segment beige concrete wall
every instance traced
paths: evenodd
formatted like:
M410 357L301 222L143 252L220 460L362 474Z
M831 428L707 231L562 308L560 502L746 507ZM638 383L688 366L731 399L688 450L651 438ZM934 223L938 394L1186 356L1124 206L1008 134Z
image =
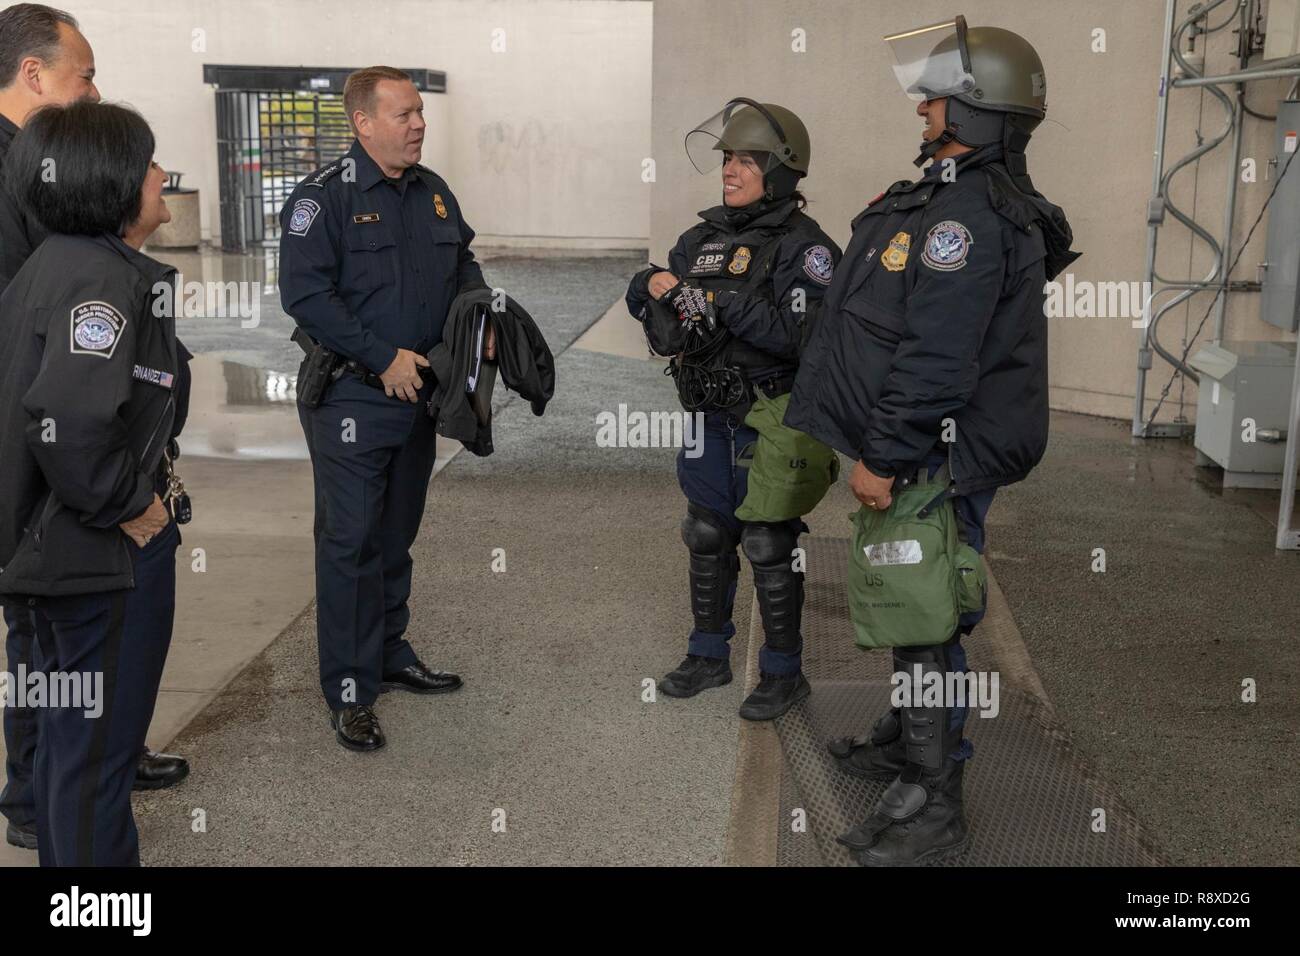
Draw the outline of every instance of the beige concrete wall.
M186 182L204 191L203 231L207 239L219 231L213 89L202 84L203 63L360 67L377 63L444 70L448 75L448 93L426 97L430 123L424 159L448 179L482 242L522 243L606 247L644 246L648 229L648 193L640 179L640 160L649 153L651 3L608 0L373 0L364 4L327 0L65 0L95 49L100 88L105 98L133 103L152 123L159 140L158 157L168 168L186 171ZM194 51L194 30L202 30L206 50Z
M1071 269L1077 281L1138 281L1143 278L1164 9L1162 0L1091 0L1087 4L1009 0L882 2L875 0L772 1L759 4L730 0L655 0L653 148L657 174L651 209L651 253L660 259L701 208L720 201L716 179L697 175L682 152L682 137L696 123L736 94L777 102L799 111L814 137L808 211L839 241L847 242L851 218L895 179L912 178L921 122L893 78L890 55L880 36L965 13L971 24L1011 28L1034 42L1048 69L1049 120L1039 128L1028 156L1037 188L1068 211L1083 258ZM1117 417L1131 417L1139 333L1127 318L1096 319L1062 318L1051 320L1051 382L1054 407ZM1216 233L1222 229L1227 145L1174 182L1173 199ZM1243 154L1259 160L1259 183L1240 186L1237 234L1239 242L1270 189L1263 172L1272 149L1272 124L1248 119ZM1208 260L1183 228L1167 229L1160 245L1160 271L1170 278L1205 275ZM1177 156L1191 148L1202 105L1200 92L1178 90L1171 100L1169 148ZM1228 337L1274 338L1276 331L1256 320L1257 296L1233 296ZM1225 72L1236 64L1227 51L1233 40L1230 29L1211 37L1209 71ZM1252 86L1249 101L1258 110L1271 112L1285 86L1275 82ZM1255 279L1255 263L1263 259L1263 224L1233 277ZM1179 346L1185 322L1181 309L1162 324L1162 341ZM1206 94L1202 122L1207 137L1222 127L1221 113ZM1158 360L1147 389L1153 397L1169 378L1170 368ZM1202 294L1193 301L1187 323L1193 328L1212 296ZM1093 52L1094 29L1105 29L1106 53ZM1183 410L1194 418L1195 388L1186 386ZM806 53L792 50L796 29L806 35ZM1212 16L1218 24L1235 5L1227 3Z

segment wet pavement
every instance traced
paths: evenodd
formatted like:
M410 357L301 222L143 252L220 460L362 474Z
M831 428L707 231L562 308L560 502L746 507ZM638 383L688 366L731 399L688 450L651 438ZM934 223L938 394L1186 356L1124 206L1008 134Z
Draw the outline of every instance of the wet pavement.
M150 745L161 750L313 602L311 475L296 411L295 377L301 353L289 340L292 324L279 307L274 255L234 256L207 249L197 252L153 250L154 256L177 266L184 283L247 283L208 303L206 285L189 304L194 315L177 320L181 338L195 354L193 395L178 467L194 502L194 521L185 527L178 557L178 609L175 633L149 737ZM487 280L518 298L538 321L554 353L560 354L622 294L628 277L644 260L637 254L562 255L550 253L480 251ZM0 844L0 865L35 865L35 855ZM456 442L439 439L437 468L441 470L460 448ZM207 754L189 753L196 777L212 769ZM505 389L496 389L493 405L499 411L516 397ZM314 646L299 661L304 674L314 671ZM250 303L251 283L257 283L256 308L236 308Z
M498 453L487 460L460 458L436 478L417 554L416 646L436 665L461 669L470 680L465 692L432 702L388 694L380 708L395 743L377 758L345 753L333 743L315 685L310 483L292 396L298 357L274 291L274 258L166 253L187 279L265 282L257 325L244 329L238 316L183 318L180 334L195 353L195 398L181 466L197 505L180 557L178 628L149 742L160 747L175 735L196 769L182 787L139 801L145 858L150 863L345 862L721 862L737 776L739 680L692 707L644 703L641 683L675 664L684 633L679 507L670 450L593 449L594 413L629 400L648 410L674 408L672 393L617 300L642 257L484 255L486 276L529 306L559 356L561 394L543 420L499 404ZM1300 859L1294 760L1300 740L1298 555L1272 550L1276 492L1222 491L1185 442L1131 440L1125 423L1055 413L1048 455L1029 480L1001 491L990 513L988 560L1007 602L1002 623L1026 649L1021 678L1053 709L1052 725L1145 828L1170 863L1294 863ZM809 521L815 534L843 535L843 487ZM188 826L195 805L210 810L216 828L200 838ZM500 840L490 826L494 810L506 809L514 835ZM512 574L488 571L495 546L507 547ZM32 855L4 847L0 863L33 863ZM744 577L736 620L751 619ZM748 630L742 627L735 648L745 661ZM1257 702L1242 701L1243 685L1256 689ZM1105 550L1105 571L1094 570L1098 547Z

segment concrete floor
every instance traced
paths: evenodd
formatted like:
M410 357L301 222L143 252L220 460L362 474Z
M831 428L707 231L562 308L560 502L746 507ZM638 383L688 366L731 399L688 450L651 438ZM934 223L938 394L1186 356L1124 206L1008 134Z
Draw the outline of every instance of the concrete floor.
M1195 468L1191 445L1172 440L1131 440L1127 423L1055 413L1049 453L1029 480L1001 491L990 512L988 554L1052 703L1066 728L1154 832L1172 863L1188 865L1294 865L1300 862L1300 796L1296 768L1300 744L1300 597L1300 554L1273 549L1278 492L1221 490L1212 471ZM1258 703L1242 702L1242 682L1249 677L1258 686ZM1094 548L1105 548L1106 572L1092 572Z
M275 250L256 256L232 256L206 247L200 251L153 250L153 255L178 267L182 280L258 283L257 320L215 315L178 320L178 333L195 354L190 414L181 440L183 455L178 468L195 503L194 520L183 529L183 544L178 554L178 608L175 632L147 742L163 749L219 692L300 615L313 599L311 472L297 416L293 383L301 353L288 339L293 324L279 306ZM508 289L528 303L557 354L582 333L621 290L641 259L625 254L572 256L560 253L486 249L479 253L488 281ZM0 865L35 865L35 856L0 842ZM460 451L459 443L439 438L437 472ZM512 397L501 388L493 405L502 407ZM197 775L204 758L190 754Z
M177 740L176 747L203 756L206 771L176 790L147 795L136 801L145 861L154 864L301 864L494 863L673 864L722 862L734 769L740 682L693 702L643 699L645 684L678 662L690 618L682 599L683 562L677 528L682 510L671 449L606 449L595 445L595 417L613 395L635 408L667 411L675 400L656 365L574 349L559 358L557 374L567 385L540 419L519 402L506 408L493 427L498 451L488 459L459 455L437 476L417 547L411 640L427 662L463 673L467 688L443 699L387 694L377 706L391 742L379 755L352 754L336 747L316 685L313 612L309 611L273 643ZM194 835L188 823L193 807L207 811L208 832ZM749 621L749 589L742 580L736 620ZM505 549L506 571L490 570L494 548ZM504 813L505 832L491 828L496 812ZM736 652L745 653L744 628Z
M560 362L560 394L545 418L502 412L496 456L458 459L436 479L417 559L417 644L432 665L458 668L470 679L466 692L433 702L389 695L380 707L394 744L373 758L344 753L333 744L315 686L310 549L310 477L285 376L298 365L282 315L268 305L255 329L196 319L181 334L197 353L195 401L181 466L197 506L179 558L180 613L150 742L163 747L177 734L196 771L183 787L138 801L147 862L721 862L736 761L740 682L689 707L640 703L640 682L675 664L684 634L678 511L671 450L594 450L592 415L622 400L649 410L674 408L671 390L618 301L591 327L638 261L484 256L486 273L545 317L554 350L577 344ZM1156 835L1173 863L1300 863L1294 760L1300 727L1294 680L1300 668L1295 577L1300 557L1271 550L1275 493L1221 492L1192 466L1191 448L1173 443L1133 444L1120 424L1056 414L1048 458L1029 481L1003 491L990 516L990 559L1045 691L1063 725ZM274 263L205 254L178 262L189 277L257 278L273 290ZM209 809L219 824L197 840L187 824L193 807ZM513 838L498 841L483 821L497 807L506 808ZM497 541L508 548L511 575L482 573ZM385 827L410 830L419 847L376 844ZM842 515L817 513L809 524L842 535ZM31 865L35 856L0 845L0 864ZM1259 704L1238 702L1245 677L1258 681ZM278 807L269 794L302 791L301 805ZM1106 547L1107 573L1090 572L1092 548ZM190 570L195 547L204 548L207 571ZM745 580L736 620L750 619ZM458 449L440 445L440 466Z

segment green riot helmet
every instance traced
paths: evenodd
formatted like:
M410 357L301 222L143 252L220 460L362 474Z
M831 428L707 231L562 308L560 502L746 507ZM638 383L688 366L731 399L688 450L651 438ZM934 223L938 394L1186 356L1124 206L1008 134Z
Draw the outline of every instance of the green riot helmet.
M915 164L920 165L953 139L972 148L1002 142L1010 152L1022 153L1031 135L1046 113L1045 72L1040 58L1031 44L1016 33L996 27L968 28L964 17L958 15L954 20L885 37L896 57L895 74L907 94L917 101L947 97L947 125L941 136L923 146Z
M810 154L810 140L806 127L794 112L777 104L761 103L744 97L732 99L717 113L691 130L684 139L687 156L699 173L709 173L722 165L724 151L749 153L762 171L769 198L778 198L793 192L796 181L808 173Z

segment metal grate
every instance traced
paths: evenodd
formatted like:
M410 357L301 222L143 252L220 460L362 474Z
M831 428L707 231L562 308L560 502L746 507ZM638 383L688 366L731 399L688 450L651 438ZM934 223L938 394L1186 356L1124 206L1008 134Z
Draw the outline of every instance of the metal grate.
M953 866L1000 865L1149 866L1165 863L1150 836L1115 791L1100 779L1035 696L1002 686L1000 715L988 720L971 715L966 730L977 751L964 776L964 803L972 844L961 857L939 864ZM854 647L845 594L849 547L845 539L805 538L808 566L807 599L804 612L805 664L813 685L813 696L776 722L789 778L782 781L777 854L779 865L848 865L854 862L834 838L863 819L887 786L844 774L826 749L827 740L864 733L889 706L890 655L886 651L862 652ZM972 669L991 658L977 639L966 641ZM791 811L798 806L807 812L808 831L791 833ZM1092 832L1093 809L1106 809L1106 833Z
M291 191L304 176L341 156L351 144L352 133L343 110L341 94L297 91L246 90L217 90L216 111L222 250L241 253L279 241L279 213Z

